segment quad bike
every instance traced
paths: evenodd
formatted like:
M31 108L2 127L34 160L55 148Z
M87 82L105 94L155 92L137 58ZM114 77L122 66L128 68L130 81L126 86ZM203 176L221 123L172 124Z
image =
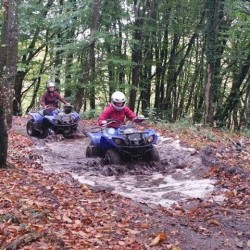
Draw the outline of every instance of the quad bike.
M41 136L47 137L48 135L63 134L64 138L69 138L72 136L73 132L77 130L79 119L80 121L80 115L74 111L72 105L64 105L62 109L56 109L48 115L44 115L45 110L41 110L33 112L28 113L32 118L27 122L26 129L28 136Z
M120 125L121 122L116 120L109 120L107 125L114 122L119 124L119 127L117 129L100 126L93 127L91 132L88 132L87 135L90 140L90 142L86 149L86 157L99 157L103 158L105 163L112 164L119 164L123 161L134 161L138 160L151 161L160 161L159 154L154 144L156 144L158 137L157 133L154 129L146 128L144 123L141 121L148 118L140 118L140 123L135 122L139 118L135 118L134 120L125 125Z

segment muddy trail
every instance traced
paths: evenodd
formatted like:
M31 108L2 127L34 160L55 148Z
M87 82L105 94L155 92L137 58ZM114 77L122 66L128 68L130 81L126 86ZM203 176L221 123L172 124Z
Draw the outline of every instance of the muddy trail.
M52 136L41 139L33 137L31 138L34 143L32 147L34 160L39 163L46 172L59 173L67 173L76 180L89 186L92 190L118 194L125 198L129 198L140 205L155 223L155 228L162 232L166 230L178 235L179 240L176 244L182 249L250 249L249 194L249 172L236 168L236 166L225 166L216 157L217 151L209 145L200 151L183 144L179 138L160 136L156 146L160 154L160 163L133 162L120 165L107 165L99 158L85 158L85 151L88 144L88 138L81 132L89 127L80 124L79 130L72 139L65 139L60 135ZM25 127L26 118L15 118L13 130L27 137ZM159 247L154 249L172 249L171 248ZM237 179L230 184L229 179Z

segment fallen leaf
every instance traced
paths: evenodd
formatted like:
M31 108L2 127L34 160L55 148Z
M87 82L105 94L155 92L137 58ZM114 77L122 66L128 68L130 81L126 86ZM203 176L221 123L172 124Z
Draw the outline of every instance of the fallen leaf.
M125 242L124 241L120 241L117 243L121 246L125 246Z
M211 224L219 226L220 225L218 221L214 219L212 219L208 220L208 223Z
M200 226L199 228L201 231L208 232L208 229L204 227Z
M65 214L62 219L67 222L70 223L72 223L72 221L69 217L68 218Z
M243 242L237 239L235 243L238 248L243 248L244 246Z
M150 246L155 246L159 244L159 243L167 238L167 235L165 233L161 233L157 235L150 244Z
M247 246L250 247L250 240L247 241Z
M81 188L83 192L85 192L89 190L89 187L86 185L82 185Z
M214 174L218 172L219 170L220 169L216 166L212 166L209 171L210 174Z
M4 199L12 203L13 201L11 197L9 198L6 196L5 195Z
M133 230L128 228L126 229L125 230L132 234L137 234L141 232L137 230Z
M172 246L171 250L180 250L182 249L178 246Z

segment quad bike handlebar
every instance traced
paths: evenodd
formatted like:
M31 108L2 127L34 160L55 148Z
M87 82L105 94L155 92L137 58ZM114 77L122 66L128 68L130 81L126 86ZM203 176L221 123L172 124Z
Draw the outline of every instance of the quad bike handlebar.
M102 122L105 122L100 126L106 126L112 123L118 123L118 125L125 125L125 123L117 119L108 119ZM132 123L137 122L135 123L141 122L145 120L148 120L148 118L143 116L138 116L136 117L127 123L128 125L128 123Z
M133 128L135 126L134 123L138 124L139 126L144 127L144 128L148 126L142 122L149 119L149 118L142 116L138 116L136 117L130 121L129 120L126 124L117 119L108 119L102 124L95 126L91 127L90 130L91 132L96 133L101 131L107 128L108 126L109 125L113 123L117 123L119 128L125 128L123 129L129 128Z
M126 123L123 122L117 119L110 119L103 121L103 124L99 125L103 128L109 127L107 126L111 124L113 123L117 123L118 127L129 128L134 127L134 123L135 123L144 127L145 127L145 124L141 123L144 121L149 119L149 118L142 116L139 116L135 117L135 118L131 120Z

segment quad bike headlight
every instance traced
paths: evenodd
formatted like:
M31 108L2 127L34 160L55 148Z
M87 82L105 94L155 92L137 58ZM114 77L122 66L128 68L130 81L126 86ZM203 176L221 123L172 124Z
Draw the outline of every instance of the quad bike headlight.
M148 137L147 140L148 143L152 143L154 140L154 135L153 137L152 135Z
M122 144L122 140L118 138L115 138L114 141L117 145L121 145Z

